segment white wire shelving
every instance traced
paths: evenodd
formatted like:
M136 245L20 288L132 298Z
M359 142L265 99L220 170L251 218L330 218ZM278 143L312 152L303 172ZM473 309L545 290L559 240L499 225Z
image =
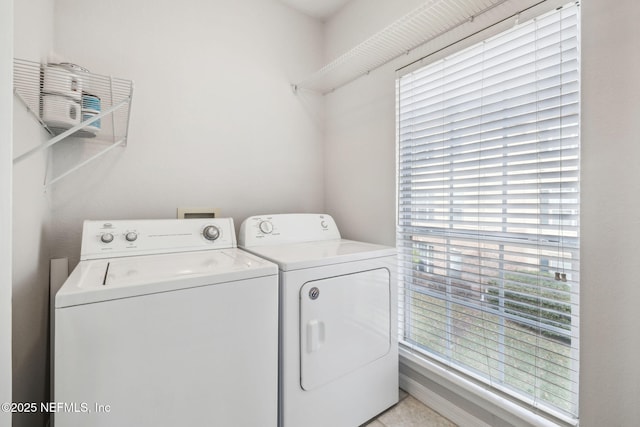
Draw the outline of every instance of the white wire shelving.
M57 65L47 65L36 62L15 58L14 63L14 95L23 103L27 110L51 136L49 140L15 157L12 163L16 164L70 137L86 138L106 146L96 154L84 160L57 176L50 179L44 183L45 188L119 146L126 146L127 142L131 102L133 94L133 81L90 73L85 70L61 67Z
M428 42L466 23L509 0L428 0L408 13L308 76L292 84L294 92L304 88L324 95L335 90Z

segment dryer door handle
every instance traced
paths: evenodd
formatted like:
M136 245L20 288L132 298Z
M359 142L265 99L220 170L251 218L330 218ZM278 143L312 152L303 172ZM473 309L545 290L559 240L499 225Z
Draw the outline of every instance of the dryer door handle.
M321 347L325 340L325 325L322 321L315 319L308 321L306 327L307 343L307 353L312 353L318 351Z

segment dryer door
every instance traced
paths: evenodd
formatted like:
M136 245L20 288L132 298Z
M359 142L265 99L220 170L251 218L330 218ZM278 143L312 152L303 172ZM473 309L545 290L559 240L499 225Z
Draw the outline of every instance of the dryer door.
M390 274L386 267L339 276L306 282L300 289L300 323L301 385L303 389L308 391L348 374L388 353L391 347L390 296Z

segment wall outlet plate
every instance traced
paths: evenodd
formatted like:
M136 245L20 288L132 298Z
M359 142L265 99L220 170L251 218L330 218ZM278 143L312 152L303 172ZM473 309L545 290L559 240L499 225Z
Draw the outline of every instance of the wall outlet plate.
M220 218L220 210L217 208L213 208L205 207L203 208L177 208L177 218L180 219L205 218Z

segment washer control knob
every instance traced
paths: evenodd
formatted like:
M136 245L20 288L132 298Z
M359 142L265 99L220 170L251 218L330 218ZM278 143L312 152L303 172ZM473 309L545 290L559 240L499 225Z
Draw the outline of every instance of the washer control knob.
M329 226L328 225L326 221L324 220L322 220L321 223L320 222L322 228L325 229Z
M127 234L126 232L125 239L129 242L134 242L136 239L137 241L138 236L136 232L128 232Z
M204 227L203 234L204 238L208 240L213 241L219 238L220 234L220 230L215 226L211 225Z
M272 233L273 229L273 224L269 221L261 221L259 224L259 228L261 232L265 234L269 234Z
M104 243L111 243L114 239L114 237L112 233L103 233L100 238L100 240Z

